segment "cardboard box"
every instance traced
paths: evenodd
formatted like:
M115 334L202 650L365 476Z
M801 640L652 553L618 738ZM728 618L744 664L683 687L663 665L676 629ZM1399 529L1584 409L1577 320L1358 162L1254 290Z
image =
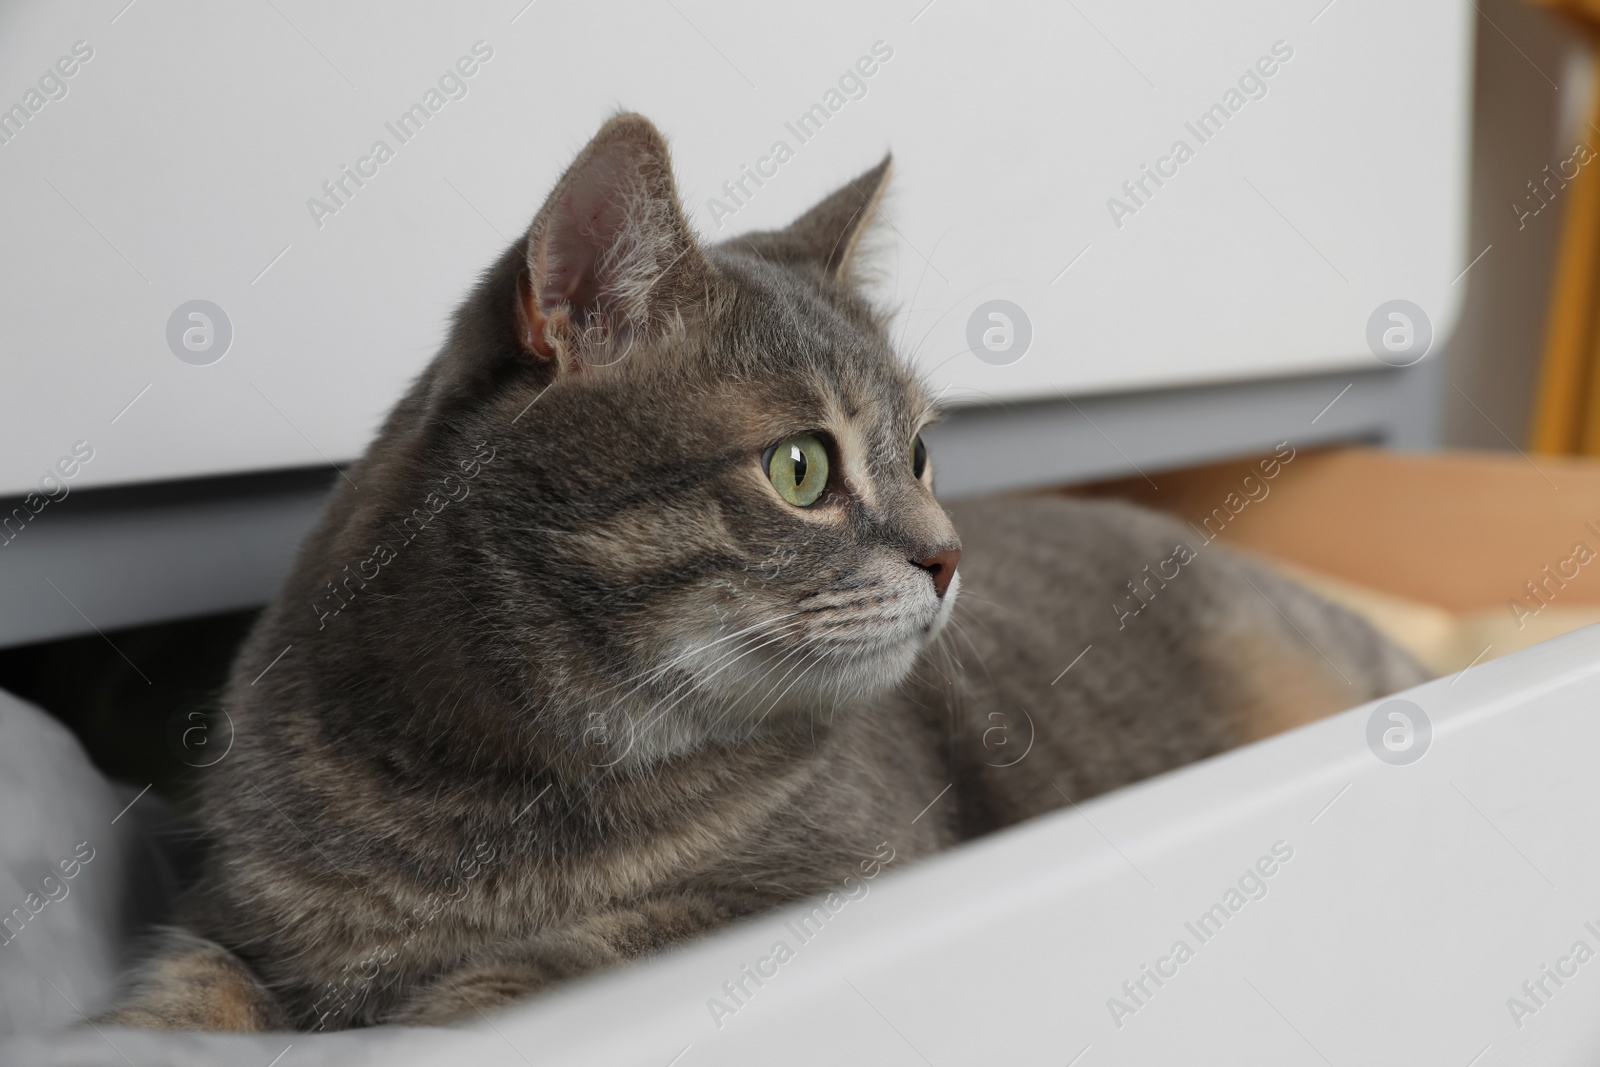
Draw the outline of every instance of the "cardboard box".
M1069 494L1122 498L1174 514L1203 536L1259 556L1366 616L1437 672L1456 671L1600 620L1600 460L1476 452L1398 453L1362 447L1295 451L1285 446L1279 454L1072 487Z

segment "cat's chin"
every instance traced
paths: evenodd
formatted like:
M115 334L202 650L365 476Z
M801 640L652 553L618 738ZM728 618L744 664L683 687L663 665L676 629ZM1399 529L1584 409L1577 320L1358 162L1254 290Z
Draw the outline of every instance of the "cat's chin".
M920 658L932 646L950 620L961 586L958 572L942 599L925 582L906 588L890 611L870 617L857 616L843 625L832 620L829 633L808 635L787 621L796 613L780 611L763 623L745 624L698 632L662 652L664 666L645 673L662 689L644 697L651 705L641 717L651 727L629 745L630 755L648 759L680 754L696 747L696 738L735 741L764 732L829 720L835 712L885 697L907 680Z
M841 646L829 667L837 679L849 679L857 699L881 697L901 685L910 674L919 658L937 639L951 618L960 590L959 571L953 578L946 594L929 605L930 611L896 618L886 624L883 631L869 636L853 646Z
M948 590L921 619L900 617L882 631L856 642L836 644L814 670L800 672L780 697L760 705L763 720L830 713L840 707L883 698L906 681L925 652L932 646L950 620L959 591L959 574L955 575Z
M943 629L950 619L959 596L962 582L961 574L958 569L951 577L950 584L944 596L939 599L938 609L932 622L927 625L926 640L931 642Z

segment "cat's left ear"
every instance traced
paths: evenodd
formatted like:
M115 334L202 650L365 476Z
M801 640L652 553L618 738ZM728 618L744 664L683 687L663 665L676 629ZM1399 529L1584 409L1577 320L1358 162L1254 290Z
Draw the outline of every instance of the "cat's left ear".
M610 120L572 163L533 222L527 238L526 266L518 282L518 325L520 343L532 358L555 362L563 373L619 361L674 320L677 311L702 294L706 263L680 206L665 139L645 117L624 113Z

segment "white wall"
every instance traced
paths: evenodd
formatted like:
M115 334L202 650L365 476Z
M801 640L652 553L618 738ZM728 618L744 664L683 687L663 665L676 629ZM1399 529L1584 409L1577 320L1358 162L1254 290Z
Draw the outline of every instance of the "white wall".
M4 393L0 397L0 494L21 493L81 440L96 453L74 476L80 486L342 461L359 452L381 415L436 348L448 313L472 278L523 226L570 155L618 105L645 111L673 137L686 201L707 237L781 223L893 146L899 166L883 295L904 309L904 343L952 398L982 401L1376 366L1363 335L1372 310L1393 297L1422 304L1442 337L1455 315L1462 266L1470 7L1459 0L1182 3L852 3L836 0L753 13L723 0L568 5L476 2L402 9L392 5L15 2L0 10L0 108L20 104L78 40L94 51L0 150L0 201L7 254L0 268ZM1019 361L993 366L969 349L968 322L986 300L1019 304L1032 323L1033 345ZM231 324L232 344L219 362L195 367L169 349L168 319L194 299L213 301ZM1185 128L1278 43L1273 77L1206 143ZM404 144L388 127L478 43L479 59L462 98L446 101ZM1114 220L1107 201L1182 138L1196 153L1130 217ZM877 47L874 75L805 144L786 127ZM783 139L795 156L727 220L708 201ZM332 216L315 217L307 202L382 139L394 153Z

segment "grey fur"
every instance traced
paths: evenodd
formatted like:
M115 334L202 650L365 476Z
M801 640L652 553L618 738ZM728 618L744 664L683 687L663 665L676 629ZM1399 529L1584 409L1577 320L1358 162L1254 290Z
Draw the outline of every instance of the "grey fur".
M868 871L915 860L974 835L1075 799L1176 766L1248 739L1259 688L1228 648L1325 682L1324 653L1349 675L1348 704L1417 676L1361 623L1222 549L1207 546L1137 622L1114 632L1108 593L1184 536L1171 522L1124 507L1053 500L985 502L955 509L955 528L908 456L932 403L850 281L860 234L883 192L887 159L786 229L703 249L683 220L661 136L639 116L618 116L578 158L524 237L489 270L457 315L450 337L341 488L239 657L224 705L236 726L234 751L204 782L210 858L179 919L109 1021L138 1025L315 1028L460 1019ZM764 449L802 430L831 435L837 476L818 505L800 510L779 499L761 471ZM1018 766L995 768L983 741L992 711L1024 705L1038 728L1035 750ZM941 600L918 562L957 546L956 527L967 541L957 585ZM1294 636L1242 579L1250 578L1321 650ZM1091 640L1096 652L1051 686L1066 657ZM927 818L912 820L952 780L959 785Z

